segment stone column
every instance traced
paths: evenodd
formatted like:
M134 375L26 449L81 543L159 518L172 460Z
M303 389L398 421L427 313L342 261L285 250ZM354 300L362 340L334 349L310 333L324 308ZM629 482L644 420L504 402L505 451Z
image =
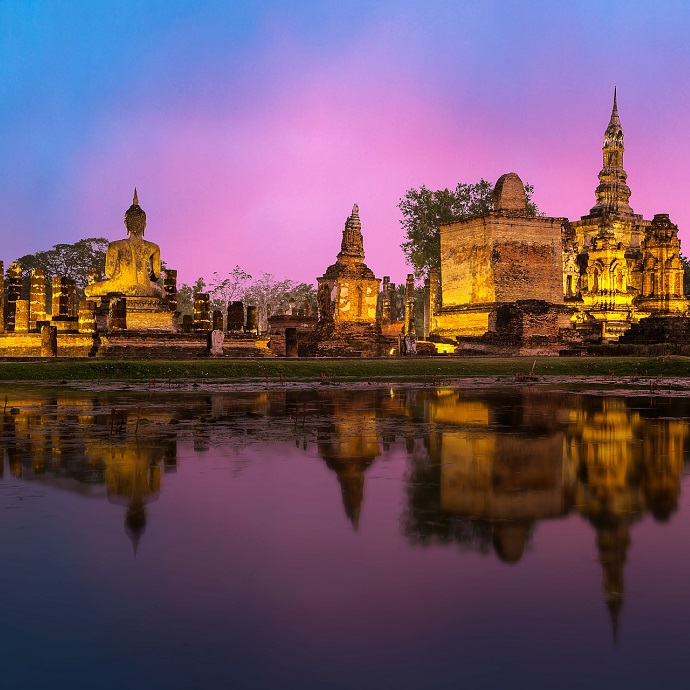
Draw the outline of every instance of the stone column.
M210 299L208 293L195 293L194 298L194 315L193 324L194 332L207 331L211 330Z
M428 340L430 332L430 279L426 278L424 281L424 300L423 304L424 310L423 336L425 340Z
M109 324L111 330L127 330L127 321L126 317L127 313L126 301L126 297L121 297L119 298L111 298L109 305Z
M4 262L0 260L0 333L5 333L5 310L4 299L5 295L4 282Z
M390 315L391 323L394 323L398 321L398 313L397 296L396 287L394 283L390 283L388 287L389 287L389 291Z
M193 326L194 325L193 320L193 316L188 314L184 314L182 318L182 333L192 333L194 329Z
M29 333L29 300L23 299L18 299L15 303L15 318L14 333Z
M57 357L57 327L48 325L43 325L41 328L41 357Z
M47 320L47 287L44 269L34 269L31 276L30 291L30 305L29 328L30 332L38 332L37 322Z
M223 316L222 311L218 310L214 310L212 314L212 330L219 330L222 332L224 329Z
M233 301L228 305L227 318L227 331L244 331L244 304L240 301Z
M52 280L52 321L67 320L71 316L70 312L71 304L71 294L70 283L75 284L72 280L63 276L55 276Z
M177 311L177 270L166 269L164 279L164 293L165 291L164 303L168 305L170 311L175 312Z
M293 327L290 327L285 329L285 355L288 357L298 357L298 343L297 328Z
M408 274L406 283L405 298L405 321L404 330L405 334L414 334L416 329L415 316L414 278L414 274Z
M94 332L96 329L96 324L95 303L91 301L85 301L79 304L78 323L78 329L80 333Z
M391 322L391 307L389 290L390 280L390 276L383 276L382 295L382 322L387 324Z
M436 269L431 269L429 275L429 330L431 335L436 329L436 321L435 316L440 306L440 284L439 271Z
M246 330L251 333L258 334L258 320L257 307L254 305L247 305L247 319Z
M15 332L15 325L16 303L21 296L22 280L22 272L21 265L17 262L13 262L10 266L7 272L7 301L5 315L5 327L7 332Z

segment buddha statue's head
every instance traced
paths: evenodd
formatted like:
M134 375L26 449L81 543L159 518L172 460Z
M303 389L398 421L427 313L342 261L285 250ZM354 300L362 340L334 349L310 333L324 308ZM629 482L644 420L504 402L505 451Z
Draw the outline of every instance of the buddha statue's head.
M124 218L124 222L127 229L128 235L133 236L142 237L146 226L146 215L142 208L139 205L136 187L134 191L133 203L126 212Z

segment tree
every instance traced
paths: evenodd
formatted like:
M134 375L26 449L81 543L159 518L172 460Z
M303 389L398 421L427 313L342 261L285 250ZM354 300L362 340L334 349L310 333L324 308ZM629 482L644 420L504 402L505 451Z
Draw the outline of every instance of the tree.
M194 294L203 292L206 285L203 277L199 277L192 286L182 283L177 290L177 310L182 314L193 315L194 305Z
M231 301L240 299L245 284L252 279L252 276L244 271L238 264L228 274L226 278L221 278L218 272L214 271L210 287L209 293L211 297L211 305L212 309L220 310L223 314L227 313L228 306Z
M441 225L485 214L492 210L493 185L481 178L478 183L472 184L459 183L454 189L430 190L424 185L418 189L409 189L398 204L403 216L401 222L406 238L401 247L409 264L413 267L416 279L420 279L427 275L431 269L440 269L440 244L439 229ZM525 184L528 215L539 215L539 210L532 201L533 185Z
M105 237L82 239L73 244L56 244L51 249L30 254L19 257L16 261L21 264L24 281L27 291L31 272L35 269L44 269L47 278L62 276L75 280L79 292L83 295L83 288L87 285L89 273L92 269L97 271L98 275L102 275L105 268L105 256L109 242Z
M285 313L294 306L298 309L305 305L310 312L314 313L316 309L316 290L314 286L285 279L278 282L272 274L263 273L261 277L244 289L243 298L246 303L257 307L257 317L260 331L266 331L268 327L268 318L275 314Z

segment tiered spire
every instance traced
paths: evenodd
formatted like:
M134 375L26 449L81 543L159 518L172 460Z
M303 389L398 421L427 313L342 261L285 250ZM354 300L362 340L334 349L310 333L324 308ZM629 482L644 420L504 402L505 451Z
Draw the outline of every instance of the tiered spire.
M351 215L347 219L343 233L341 245L341 251L338 256L340 258L347 256L362 260L364 259L363 240L358 205L354 203Z
M595 205L590 211L590 215L604 215L609 213L631 215L633 211L629 204L631 192L626 182L627 174L623 168L624 137L617 106L617 91L614 87L614 94L613 105L610 120L605 132L603 148L603 167L598 177L600 182L595 192L597 201Z

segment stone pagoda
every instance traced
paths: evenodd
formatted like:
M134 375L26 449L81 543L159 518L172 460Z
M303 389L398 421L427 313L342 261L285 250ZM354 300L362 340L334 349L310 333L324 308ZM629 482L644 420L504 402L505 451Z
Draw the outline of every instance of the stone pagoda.
M377 321L377 305L380 281L364 262L363 239L358 207L355 203L343 229L341 247L336 262L328 267L323 276L318 278L318 296L317 355L353 356L378 353L380 337L380 327Z

